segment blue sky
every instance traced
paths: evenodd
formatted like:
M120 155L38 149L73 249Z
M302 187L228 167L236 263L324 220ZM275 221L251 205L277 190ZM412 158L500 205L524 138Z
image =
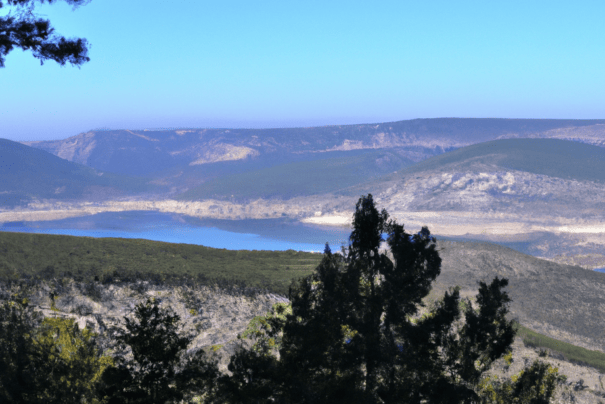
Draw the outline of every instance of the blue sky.
M90 42L90 62L78 68L49 61L42 65L27 52L16 50L7 55L5 68L0 70L0 137L15 140L62 139L94 128L131 129L170 127L276 127L379 122L432 117L472 117L604 119L605 100L605 42L605 2L531 1L312 1L92 0L89 4L73 11L65 2L37 7L37 12L47 16L60 35L85 38Z

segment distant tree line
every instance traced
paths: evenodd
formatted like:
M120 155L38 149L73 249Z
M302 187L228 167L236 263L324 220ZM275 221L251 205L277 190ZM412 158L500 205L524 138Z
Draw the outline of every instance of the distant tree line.
M440 272L441 262L434 238L426 228L413 235L376 208L372 196L368 194L357 201L348 251L333 254L327 243L322 260L313 274L297 281L289 290L290 305L277 304L267 316L255 318L241 338L249 338L253 343L244 345L231 357L227 375L219 372L217 364L206 351L188 352L187 348L193 337L180 335L180 317L162 306L158 300L150 299L136 306L133 319L125 318L125 328L115 336L116 350L109 356L103 356L95 344L95 337L88 329L80 330L72 319L42 319L31 307L23 295L15 294L0 306L0 402L20 403L170 403L193 402L218 403L356 403L363 404L392 403L549 403L553 397L558 375L556 369L540 362L534 363L513 379L500 381L485 375L495 361L510 354L515 332L514 323L506 318L509 298L504 290L508 280L496 278L489 284L480 283L475 304L461 298L458 288L450 289L441 300L422 311L423 301ZM386 233L389 256L379 249Z
M322 259L320 254L293 251L266 251L226 250L188 244L176 244L146 240L107 238L100 239L58 235L25 233L0 232L0 283L38 285L44 282L52 288L61 289L63 284L69 284L72 280L86 288L116 283L125 284L142 282L149 285L163 285L197 287L203 286L216 287L236 293L251 293L255 290L287 295L291 280L309 275Z

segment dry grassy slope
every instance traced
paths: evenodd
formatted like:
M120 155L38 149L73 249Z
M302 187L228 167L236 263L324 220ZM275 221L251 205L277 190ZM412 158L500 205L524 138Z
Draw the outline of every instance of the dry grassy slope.
M512 316L518 318L523 325L548 336L589 349L605 351L605 274L573 266L563 265L529 256L507 248L493 244L483 243L439 241L438 246L442 259L442 271L434 286L435 293L441 293L451 286L459 285L463 295L470 297L476 295L479 281L490 282L496 276L509 278L508 292L512 300L510 307Z

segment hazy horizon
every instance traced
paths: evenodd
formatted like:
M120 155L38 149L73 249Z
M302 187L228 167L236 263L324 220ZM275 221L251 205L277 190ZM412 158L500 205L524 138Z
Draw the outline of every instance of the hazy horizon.
M534 120L599 121L603 118L511 118L489 117L435 117L433 118L415 118L386 121L368 121L337 123L297 124L293 122L289 124L279 125L263 125L260 123L247 125L243 124L230 126L226 125L218 126L185 126L163 127L127 127L113 128L105 127L93 128L61 137L51 137L31 139L15 139L8 137L3 137L9 140L20 142L37 141L51 141L62 140L83 133L94 131L117 131L124 130L147 131L154 131L204 129L277 129L300 128L357 125L368 125L392 123L404 121L439 119L481 119L524 120Z

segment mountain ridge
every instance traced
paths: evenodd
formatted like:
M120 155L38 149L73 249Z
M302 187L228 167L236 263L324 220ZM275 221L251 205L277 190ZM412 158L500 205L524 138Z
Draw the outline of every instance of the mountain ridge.
M568 137L577 132L575 139L579 141L594 142L605 142L605 120L546 120L479 118L432 118L372 124L338 125L304 128L240 129L189 129L162 131L134 130L113 130L91 131L61 140L51 141L30 141L21 143L48 151L60 157L102 170L134 175L146 175L201 160L216 161L222 157L228 161L237 161L252 157L261 159L265 156L274 158L276 154L304 154L333 151L346 151L377 148L422 148L434 150L436 154L446 150L495 139L499 137L518 137L543 136L545 132L565 129ZM229 149L247 147L246 152L228 159ZM593 128L589 136L580 136L587 127Z
M0 176L3 180L0 186L0 204L7 206L13 206L25 203L37 199L75 200L85 198L94 200L104 196L123 196L135 192L139 193L152 191L156 187L148 185L145 180L132 178L122 175L109 173L65 160L45 151L37 149L6 139L0 139Z

